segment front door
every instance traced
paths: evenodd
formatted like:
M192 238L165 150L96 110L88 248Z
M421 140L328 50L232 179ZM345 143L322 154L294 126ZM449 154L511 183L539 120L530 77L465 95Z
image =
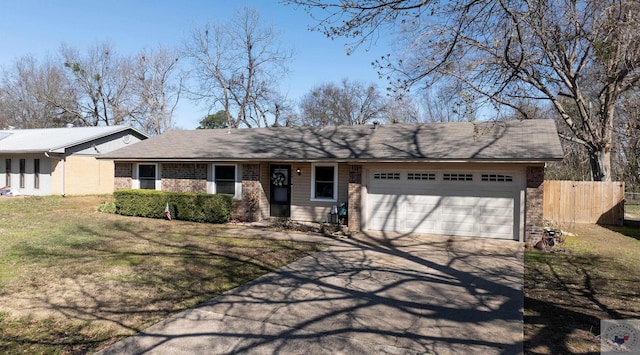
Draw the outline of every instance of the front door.
M291 165L270 165L270 215L273 217L290 217L291 195L291 183L290 179L291 175Z

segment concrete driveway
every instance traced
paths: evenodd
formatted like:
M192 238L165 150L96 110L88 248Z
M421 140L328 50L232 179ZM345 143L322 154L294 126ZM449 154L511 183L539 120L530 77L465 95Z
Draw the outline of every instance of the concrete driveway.
M416 353L453 354L522 354L523 263L521 243L469 238L414 235L363 234L355 238L340 241L332 240L332 246L219 296L197 307L178 314L104 350L101 354L206 354L252 353L257 354L412 354Z

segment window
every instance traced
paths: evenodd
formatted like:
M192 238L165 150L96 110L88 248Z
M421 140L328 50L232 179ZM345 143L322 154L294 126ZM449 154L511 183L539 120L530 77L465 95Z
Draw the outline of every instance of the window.
M214 193L219 194L229 194L235 196L236 174L236 169L235 165L214 165L214 176L215 188Z
M319 200L337 201L337 166L335 165L314 165L312 171L312 189L311 193L312 199Z
M26 159L20 159L19 162L19 187L21 188L25 188L25 181L26 163Z
M400 178L400 173L384 172L386 173L375 173L374 175L374 179L379 180L399 180Z
M444 174L443 175L443 180L448 181L473 181L473 174L453 173L446 173Z
M489 174L482 174L481 179L481 181L502 182L512 182L513 180L513 176L511 175L490 174Z
M422 180L433 181L437 178L436 177L435 173L408 173L408 177L407 175L408 180Z
M34 159L34 187L35 189L39 189L40 165L40 159Z
M156 164L138 164L138 169L139 189L145 189L156 190Z
M5 184L7 187L11 187L11 159L6 159L5 162Z

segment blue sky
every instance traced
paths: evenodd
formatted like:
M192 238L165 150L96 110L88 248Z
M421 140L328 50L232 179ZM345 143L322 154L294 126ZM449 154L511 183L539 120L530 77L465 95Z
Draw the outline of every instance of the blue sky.
M386 82L378 79L376 72L369 63L389 51L387 45L381 40L367 50L360 48L353 54L346 56L344 46L345 40L330 40L320 33L308 31L308 26L313 24L311 17L301 9L280 4L275 0L204 0L200 1L132 0L109 0L101 2L82 0L21 0L17 1L5 1L0 16L0 66L7 67L16 59L29 54L41 59L48 55L57 55L61 42L83 51L97 43L110 40L121 54L132 54L143 48L151 48L161 45L165 47L178 47L189 35L194 28L203 26L207 22L223 22L234 16L237 8L250 7L258 11L264 25L273 25L280 34L281 41L295 50L296 54L289 66L291 73L282 83L283 92L291 99L296 100L317 85L329 82L338 82L344 78L375 84L384 92ZM184 129L193 129L206 113L206 109L197 107L183 99L176 115L177 126Z

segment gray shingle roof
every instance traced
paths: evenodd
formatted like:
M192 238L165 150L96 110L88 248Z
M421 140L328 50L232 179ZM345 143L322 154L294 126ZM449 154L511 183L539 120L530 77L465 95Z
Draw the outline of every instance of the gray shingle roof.
M0 130L0 153L7 153L55 152L64 152L64 149L117 133L132 128L124 126L103 126L99 127L82 127L60 128L27 129L5 130Z
M289 127L234 129L229 131L225 129L172 131L106 154L102 158L120 160L193 161L263 161L267 160L306 161L406 161L467 161L471 160L537 162L563 159L563 153L553 120L526 120L518 121L467 123L394 124L380 125L376 130L371 126Z

